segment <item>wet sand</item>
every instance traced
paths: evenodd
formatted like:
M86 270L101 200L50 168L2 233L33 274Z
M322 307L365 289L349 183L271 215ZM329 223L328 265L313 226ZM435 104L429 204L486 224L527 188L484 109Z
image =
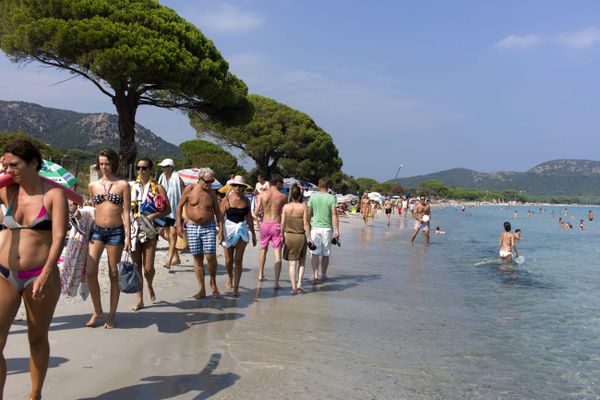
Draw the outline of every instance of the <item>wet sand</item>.
M84 303L80 298L60 300L50 332L51 352L50 366L44 389L44 399L283 399L448 398L453 394L444 390L452 375L438 361L455 349L461 329L447 329L454 323L443 308L453 305L452 290L436 294L438 285L444 284L441 277L426 273L430 262L423 244L408 245L411 224L398 236L386 239L383 232L384 218L380 214L377 226L364 227L357 216L342 219L343 248L334 248L328 281L313 288L309 280L312 270L309 264L305 276L306 294L290 296L287 263L282 268L282 290L273 290L273 256L268 253L266 270L267 282L257 283L258 248L247 248L239 299L233 299L225 288L225 270L220 248L218 284L223 295L199 300L190 298L197 290L190 253L182 255L183 264L170 273L161 267L166 253L164 240L159 245L155 283L157 301L138 312L128 311L134 300L134 295L121 295L116 330L84 327L92 311L91 298ZM26 399L29 390L28 351L25 321L15 321L4 352L9 367L5 395L7 399ZM103 306L108 309L106 267L101 263ZM395 215L394 227L398 228L399 220ZM403 258L401 269L396 257ZM440 339L441 329L447 330Z

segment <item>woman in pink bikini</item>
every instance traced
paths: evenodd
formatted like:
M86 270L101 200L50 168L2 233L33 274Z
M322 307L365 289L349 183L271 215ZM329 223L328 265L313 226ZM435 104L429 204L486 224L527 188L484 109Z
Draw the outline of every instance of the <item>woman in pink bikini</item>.
M5 231L0 246L0 351L3 352L10 328L23 298L27 315L28 335L30 350L30 372L32 383L29 399L40 399L43 384L48 367L49 357L48 331L61 290L57 261L63 248L66 235L68 209L66 196L62 190L51 186L37 175L42 165L42 158L39 149L29 141L20 139L7 144L4 149L3 165L7 173L13 176L15 184L0 189L0 201L8 207L4 220ZM2 397L7 371L4 356L0 352L0 398Z

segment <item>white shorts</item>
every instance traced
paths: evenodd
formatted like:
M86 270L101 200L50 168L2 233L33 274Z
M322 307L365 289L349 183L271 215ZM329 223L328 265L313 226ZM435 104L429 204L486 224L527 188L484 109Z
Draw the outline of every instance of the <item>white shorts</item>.
M311 255L324 256L330 256L331 250L331 242L333 235L333 228L311 228L311 239L316 248L315 250L311 250Z

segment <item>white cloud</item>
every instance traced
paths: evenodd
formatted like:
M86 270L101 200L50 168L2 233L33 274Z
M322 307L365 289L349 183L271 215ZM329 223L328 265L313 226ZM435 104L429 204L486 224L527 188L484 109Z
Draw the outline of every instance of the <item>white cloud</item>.
M582 49L590 47L600 42L600 30L597 26L593 26L578 32L573 32L563 33L556 36L556 41L561 44L568 47L578 49Z
M219 4L216 9L204 12L192 18L201 30L208 30L221 33L238 33L250 31L261 26L264 21L264 17L250 12L246 12L235 6L226 4Z
M493 47L498 49L519 48L521 49L531 47L540 44L542 40L538 35L528 35L520 36L514 35L510 35L493 44Z

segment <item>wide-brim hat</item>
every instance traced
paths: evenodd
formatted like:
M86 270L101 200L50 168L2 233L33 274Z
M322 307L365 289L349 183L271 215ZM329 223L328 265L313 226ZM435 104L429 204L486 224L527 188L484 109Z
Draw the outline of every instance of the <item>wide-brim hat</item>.
M236 175L234 178L227 181L226 186L230 186L231 187L236 185L240 186L244 186L245 188L250 189L251 187L250 185L246 184L245 179L240 175Z

